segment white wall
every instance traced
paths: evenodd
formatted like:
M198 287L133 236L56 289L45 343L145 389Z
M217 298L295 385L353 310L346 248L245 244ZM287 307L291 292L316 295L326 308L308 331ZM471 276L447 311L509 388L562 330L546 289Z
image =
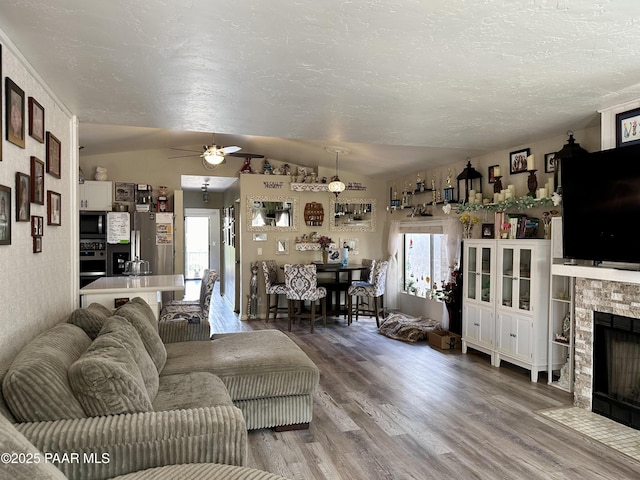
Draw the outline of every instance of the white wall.
M62 148L61 163L61 178L57 179L45 172L45 205L31 204L31 214L45 217L42 253L32 254L33 244L29 222L15 222L15 172L30 174L30 157L34 156L46 162L45 146L28 135L28 127L25 133L25 149L21 148L5 140L4 128L2 128L2 160L0 164L0 184L12 188L12 209L11 213L12 235L11 245L0 245L0 376L8 367L11 360L22 347L35 336L66 317L78 305L77 242L76 188L78 167L77 156L78 148L74 118L21 56L4 33L0 30L0 43L2 47L2 75L12 79L25 93L25 115L28 120L28 97L34 97L45 109L45 131L51 131L61 142ZM62 226L47 226L46 190L51 190L61 194L62 204ZM1 119L5 119L3 93ZM4 79L1 87L4 93Z

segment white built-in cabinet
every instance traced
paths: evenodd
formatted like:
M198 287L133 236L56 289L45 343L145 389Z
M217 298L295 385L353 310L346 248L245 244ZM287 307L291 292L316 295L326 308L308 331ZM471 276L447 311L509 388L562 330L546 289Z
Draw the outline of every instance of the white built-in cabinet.
M550 268L550 241L534 239L504 240L472 240L464 240L464 261L463 332L462 347L465 354L468 347L490 354L492 365L499 367L502 360L530 370L532 381L537 381L539 371L547 371L549 282Z
M548 377L549 384L569 392L573 392L574 376L575 326L574 311L575 277L559 273L555 267L559 266L564 264L562 246L562 217L553 217L551 225L551 239L552 243L549 316L549 326L548 371L551 372Z
M106 181L86 181L78 185L79 210L107 211L111 211L113 204L112 197L113 199L113 186L112 182Z

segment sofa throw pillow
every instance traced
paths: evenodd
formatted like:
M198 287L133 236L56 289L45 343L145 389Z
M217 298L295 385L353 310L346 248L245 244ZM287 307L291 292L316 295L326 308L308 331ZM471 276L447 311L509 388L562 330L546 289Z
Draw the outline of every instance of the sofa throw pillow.
M93 303L85 308L79 308L73 311L68 318L68 322L77 326L83 329L91 339L95 339L100 331L105 322L113 313L106 307L97 303Z
M152 411L152 403L147 391L141 371L130 351L130 346L128 342L123 342L120 335L110 331L106 331L95 339L91 345L81 357L69 367L68 374L69 384L88 417Z
M34 422L87 417L84 410L76 398L68 381L67 373L69 368L85 351L91 344L91 340L81 328L67 323L61 323L42 333L26 345L18 354L9 368L3 380L2 391L6 403L17 422Z
M120 316L126 318L136 329L148 353L156 366L158 372L161 372L164 367L166 360L166 349L158 333L157 321L153 312L149 306L143 300L137 301L134 299L115 310L114 315Z
M111 335L126 347L128 351L132 356L134 361L140 370L149 398L153 401L158 392L159 384L159 374L140 337L137 331L133 325L123 317L115 316L111 316L105 323L98 336L107 335Z

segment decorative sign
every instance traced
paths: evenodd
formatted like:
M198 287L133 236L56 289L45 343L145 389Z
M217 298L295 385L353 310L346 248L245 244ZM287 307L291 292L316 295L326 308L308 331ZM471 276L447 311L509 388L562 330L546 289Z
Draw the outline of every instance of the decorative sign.
M264 184L264 188L273 189L280 189L284 186L282 181L264 181L263 184Z
M365 191L366 191L366 187L364 186L359 182L348 182L346 186L346 190Z

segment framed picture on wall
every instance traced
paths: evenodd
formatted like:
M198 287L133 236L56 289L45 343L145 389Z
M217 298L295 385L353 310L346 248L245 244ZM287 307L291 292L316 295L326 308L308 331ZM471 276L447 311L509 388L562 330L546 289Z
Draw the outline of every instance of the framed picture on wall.
M527 158L530 154L530 149L526 148L518 151L510 152L510 174L521 173L527 172Z
M11 245L11 188L0 184L0 245Z
M45 171L44 162L40 160L35 156L31 156L31 196L31 202L37 204L44 205L44 175Z
M61 142L50 132L46 132L46 169L48 173L56 178L61 178Z
M44 116L45 114L44 109L33 97L29 97L28 101L29 121L29 135L40 143L44 143Z
M28 222L30 219L30 179L29 175L17 171L16 176L16 222Z
M8 77L5 77L5 98L6 102L5 106L6 120L6 139L10 142L22 148L25 148L25 95L23 90Z
M551 152L553 153L549 153L545 154L545 173L550 173L555 172L555 152Z
M52 225L61 226L61 195L62 194L48 190L47 193L47 224Z
M640 108L620 113L616 115L616 146L619 147L640 144Z

